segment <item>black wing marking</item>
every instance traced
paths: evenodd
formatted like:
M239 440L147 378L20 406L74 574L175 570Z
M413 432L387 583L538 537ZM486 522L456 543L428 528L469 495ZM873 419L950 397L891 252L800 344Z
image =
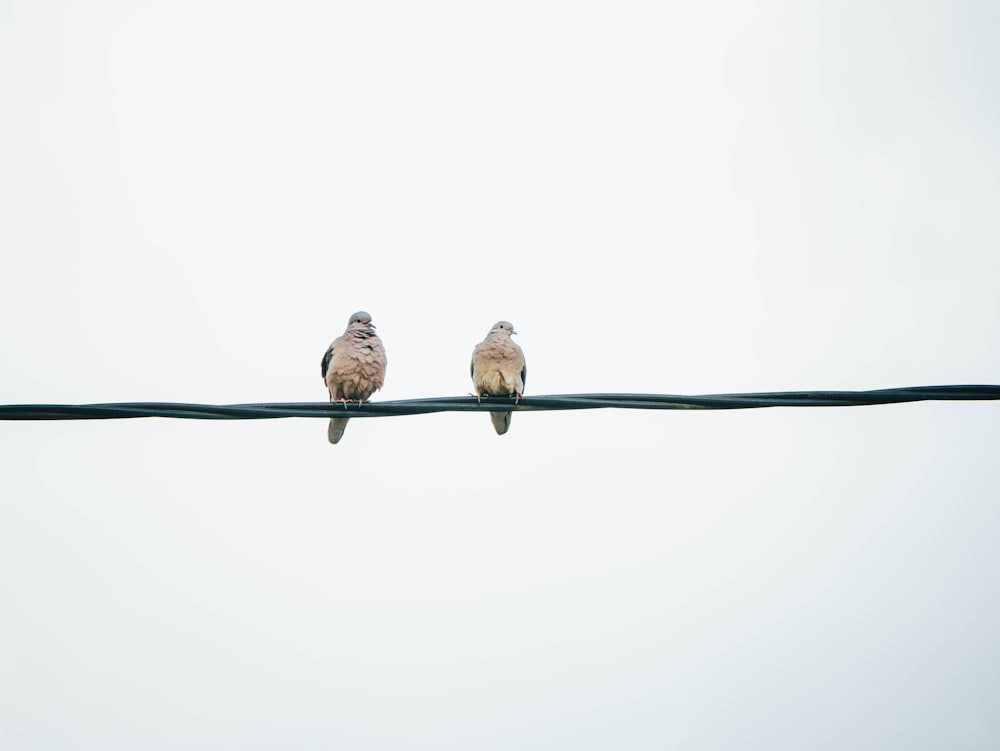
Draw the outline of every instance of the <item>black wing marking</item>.
M322 360L321 367L322 378L325 380L331 358L332 360L333 353L333 344L327 350L324 355Z
M527 371L526 364L527 363L523 364L522 369L520 375L521 375L522 387L526 384L526 375Z

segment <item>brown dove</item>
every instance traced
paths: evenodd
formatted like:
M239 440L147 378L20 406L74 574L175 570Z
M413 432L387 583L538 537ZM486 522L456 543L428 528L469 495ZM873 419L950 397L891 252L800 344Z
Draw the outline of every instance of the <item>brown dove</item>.
M485 396L513 396L518 401L523 394L526 377L526 367L524 355L520 347L511 340L511 335L516 333L512 324L506 321L500 321L493 326L483 341L475 346L472 356L471 367L471 375L478 398ZM505 434L509 428L512 412L490 412L491 421L498 435Z
M330 402L343 402L346 409L347 401L365 402L383 385L386 366L386 356L381 340L377 335L368 312L360 311L353 314L343 335L333 341L322 358L322 375L329 392ZM346 428L348 418L330 418L328 430L329 443L335 444L339 442Z

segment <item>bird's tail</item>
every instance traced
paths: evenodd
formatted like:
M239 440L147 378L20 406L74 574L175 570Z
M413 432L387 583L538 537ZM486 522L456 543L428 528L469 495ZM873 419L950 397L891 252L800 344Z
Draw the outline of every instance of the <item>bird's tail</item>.
M342 437L346 428L349 418L331 418L329 422L328 431L328 439L331 444L337 444Z
M512 415L512 412L491 412L490 417L493 425L498 435L502 435L506 433L509 428Z

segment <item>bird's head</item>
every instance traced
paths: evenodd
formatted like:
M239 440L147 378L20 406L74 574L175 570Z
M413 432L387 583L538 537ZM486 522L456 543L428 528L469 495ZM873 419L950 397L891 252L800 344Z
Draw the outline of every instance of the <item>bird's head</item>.
M375 326L371 323L372 319L370 314L364 311L356 312L350 317L347 330L374 330Z
M517 333L510 322L506 321L499 321L491 328L490 334L505 334L509 336Z

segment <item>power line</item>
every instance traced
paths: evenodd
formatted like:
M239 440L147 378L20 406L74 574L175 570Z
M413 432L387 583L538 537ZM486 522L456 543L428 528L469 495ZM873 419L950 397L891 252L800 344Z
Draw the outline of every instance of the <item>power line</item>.
M486 397L479 404L474 396L432 398L347 404L323 402L216 405L150 402L70 405L42 404L0 405L0 420L67 420L160 417L188 419L269 419L295 417L329 418L334 416L355 418L452 412L527 411L596 409L602 408L667 410L676 409L746 409L772 407L809 407L860 406L925 401L1000 400L1000 385L944 385L857 391L808 391L697 395L635 394L583 394L522 397L516 405L513 398Z

